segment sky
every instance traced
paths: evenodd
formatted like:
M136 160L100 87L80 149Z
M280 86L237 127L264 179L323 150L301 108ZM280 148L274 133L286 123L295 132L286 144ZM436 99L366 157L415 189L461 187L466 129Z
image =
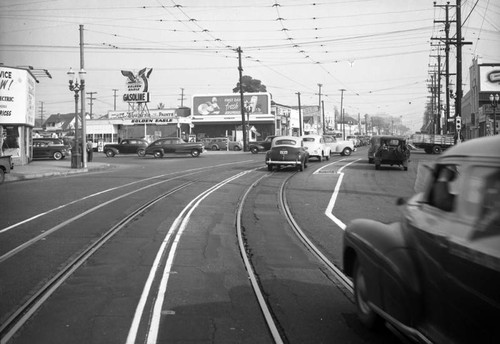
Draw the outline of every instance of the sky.
M167 108L190 106L192 95L231 94L239 78L237 47L241 48L243 74L262 81L276 103L297 107L299 92L302 105L319 105L320 95L327 113L340 108L341 101L348 115L392 116L402 118L403 124L417 131L422 125L423 115L429 95L430 71L436 68L439 49L444 57L444 45L430 38L444 38L444 1L415 0L209 0L118 0L1 0L0 5L0 62L7 66L32 66L36 69L46 69L53 78L40 78L36 88L37 118L41 115L42 103L44 115L74 112L74 98L68 87L67 70L80 68L80 25L83 25L83 60L86 73L86 98L93 97L92 114L103 115L114 109L127 111L127 104L121 99L126 90L126 80L120 70L138 71L144 68L152 68L149 83L151 98L148 109L156 109L161 102ZM500 63L500 4L494 0L462 0L462 35L469 44L462 47L464 95L469 87L468 69L475 57L482 63ZM456 48L450 47L450 72L456 72ZM449 20L456 20L456 9L450 5ZM450 37L456 34L456 23L451 23ZM88 99L86 109L90 110Z

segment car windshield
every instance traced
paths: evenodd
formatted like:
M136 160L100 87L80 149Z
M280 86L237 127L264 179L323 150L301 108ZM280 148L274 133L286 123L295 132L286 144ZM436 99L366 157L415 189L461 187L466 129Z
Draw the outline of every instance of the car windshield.
M304 138L303 141L306 142L315 142L315 138Z

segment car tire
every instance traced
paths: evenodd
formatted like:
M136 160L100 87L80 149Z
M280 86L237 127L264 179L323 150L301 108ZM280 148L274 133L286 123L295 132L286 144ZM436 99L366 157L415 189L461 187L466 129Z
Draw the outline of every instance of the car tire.
M251 147L250 150L252 154L257 154L259 151L257 147Z
M302 162L296 166L297 171L302 172L304 169L304 163Z
M273 165L272 164L268 164L267 167L268 171L273 171Z
M56 160L61 160L63 158L63 154L59 151L57 151L53 153L53 159Z
M139 149L138 148L137 155L140 157L144 157L145 155L145 149L141 149L143 148Z
M216 145L212 145L211 150L214 151L219 150L219 147Z
M153 154L154 158L163 158L163 152L158 150L156 152L155 150Z
M198 149L194 149L190 151L192 152L190 153L192 157L199 157L200 155L200 151Z
M380 164L375 164L375 169L378 170L380 169Z
M373 158L368 158L368 162L369 164L373 164L374 160Z
M236 145L237 146L234 146L233 150L236 151L241 151L241 148L240 147Z
M322 154L320 155L318 157L318 161L321 162L323 161L323 155L322 155L324 153L320 153Z
M115 155L115 153L111 150L106 150L105 153L106 156L109 157L114 157Z
M441 154L442 150L441 146L436 146L438 145L434 146L433 145L432 152L434 154Z
M1 167L0 169L0 184L2 184L4 182L5 178L5 173L3 169Z
M326 161L329 161L330 159L330 154L329 154L325 156Z
M352 152L353 151L349 148L347 147L343 149L342 154L344 156L350 156Z
M359 260L356 260L354 266L353 274L354 286L354 295L355 301L358 317L362 324L371 329L375 329L379 327L382 322L382 318L370 307L368 303L367 296L368 287L366 281L366 277L364 273L364 269L359 262Z

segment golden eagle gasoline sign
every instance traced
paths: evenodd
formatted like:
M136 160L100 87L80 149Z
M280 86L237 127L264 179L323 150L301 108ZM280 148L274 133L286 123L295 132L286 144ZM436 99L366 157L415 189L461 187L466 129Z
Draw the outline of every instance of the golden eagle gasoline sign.
M121 71L122 75L126 77L127 79L126 83L128 92L123 95L123 101L131 103L144 103L149 102L148 79L153 69L144 68L137 73L130 71Z

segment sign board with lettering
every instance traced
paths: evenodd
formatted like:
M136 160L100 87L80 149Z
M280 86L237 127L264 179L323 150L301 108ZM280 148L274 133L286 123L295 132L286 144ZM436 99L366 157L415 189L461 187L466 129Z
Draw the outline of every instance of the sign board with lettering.
M206 122L217 121L241 121L241 98L239 93L232 94L206 95L195 95L192 99L192 114L194 120ZM271 114L270 95L267 93L244 93L244 102L245 114L251 116L250 120L271 120L275 117Z
M129 71L122 70L121 74L127 78L126 84L128 92L123 95L123 101L130 103L146 103L150 101L148 89L148 80L152 70L151 68L144 68L136 73Z
M0 67L0 124L22 124L32 126L35 124L35 113L36 109L35 94L35 78L26 70L17 68L5 67Z

